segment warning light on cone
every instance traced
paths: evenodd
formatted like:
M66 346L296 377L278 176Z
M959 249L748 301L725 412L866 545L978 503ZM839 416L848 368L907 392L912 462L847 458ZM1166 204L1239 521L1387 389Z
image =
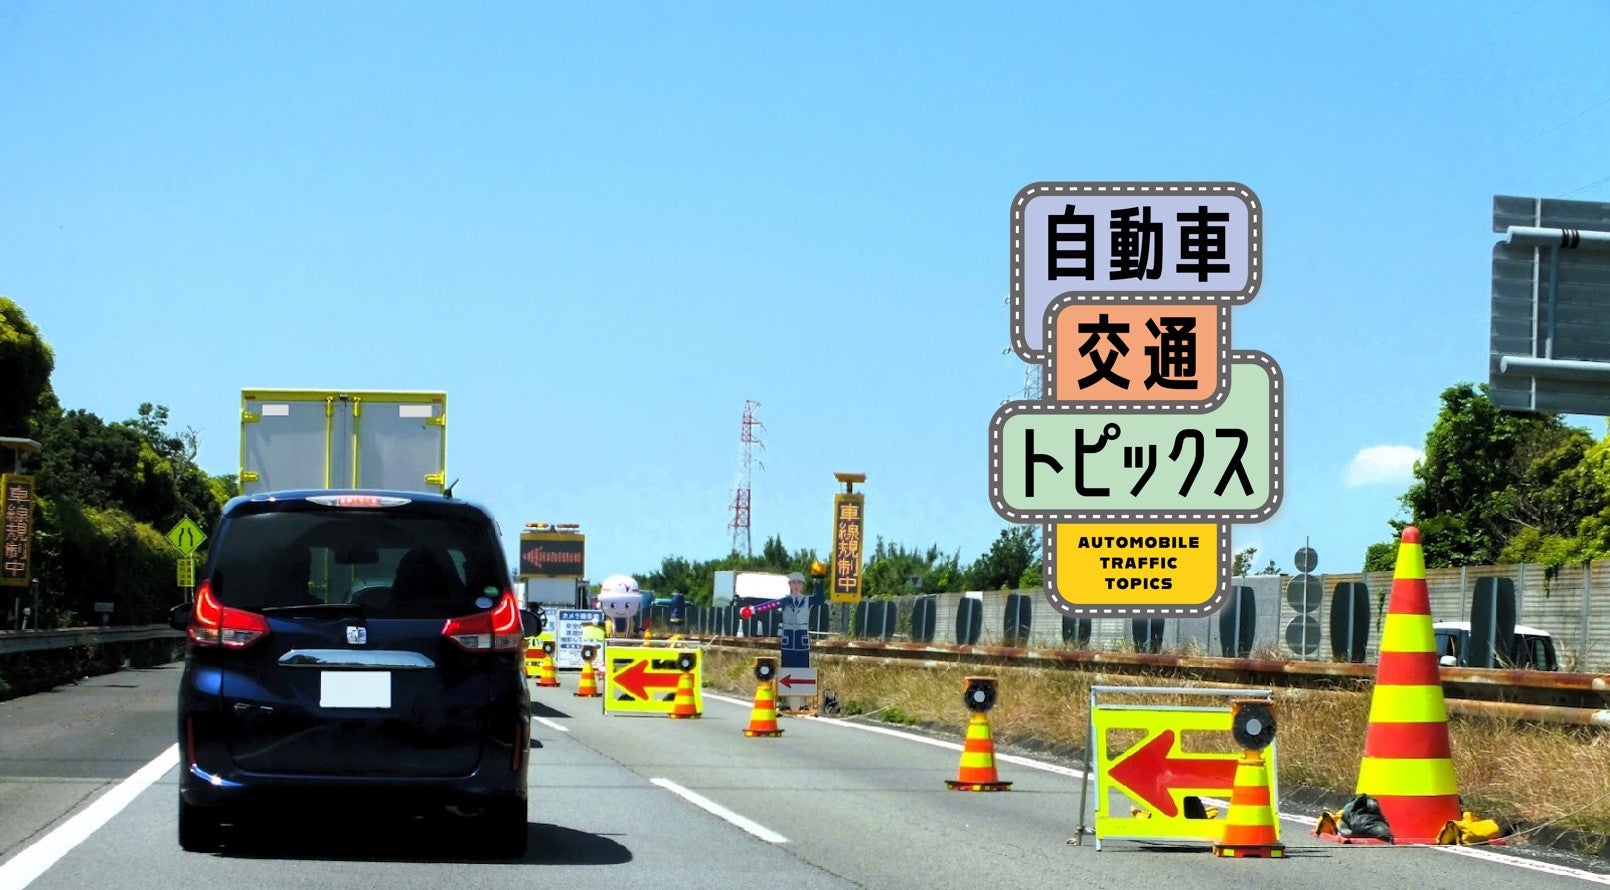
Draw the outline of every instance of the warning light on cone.
M1231 701L1232 725L1232 734L1236 742L1245 750L1264 750L1274 741L1276 727L1272 703L1261 699L1238 699Z
M996 702L996 679L985 677L969 677L964 679L964 704L970 712L979 713L985 713L991 710Z
M755 680L762 682L772 680L777 674L777 659L770 657L756 657L754 661L753 671Z

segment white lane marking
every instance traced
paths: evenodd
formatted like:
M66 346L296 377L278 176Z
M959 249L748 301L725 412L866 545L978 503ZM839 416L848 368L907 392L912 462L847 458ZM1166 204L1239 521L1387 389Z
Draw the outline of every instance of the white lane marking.
M545 726L560 732L569 732L568 727L562 725L542 717L532 716L533 720Z
M766 842L777 844L787 843L787 838L761 825L667 779L661 778L654 778L650 781L655 785L666 789L710 813L736 826L754 836Z
M1485 847L1439 846L1430 849L1472 857L1497 864L1501 864L1557 876L1570 877L1593 883L1610 886L1610 875L1576 869L1552 863L1507 855ZM831 718L812 718L820 722L870 732L957 751L964 750L961 744L930 738L886 727ZM996 760L1083 780L1087 777L1087 773L1081 770L1013 755L997 753ZM1317 818L1283 812L1278 814L1281 819L1312 828L1317 827ZM751 703L705 693L705 698L747 706ZM1204 798L1205 802L1228 806L1227 801Z
M1610 875L1580 870L1552 863L1515 857L1502 854L1486 848L1450 846L1434 846L1433 849L1480 859L1488 862L1518 867L1552 875L1575 878L1602 885L1610 885Z
M176 743L77 814L0 866L0 887L4 890L20 890L28 885L120 812L142 792L179 764L179 749Z

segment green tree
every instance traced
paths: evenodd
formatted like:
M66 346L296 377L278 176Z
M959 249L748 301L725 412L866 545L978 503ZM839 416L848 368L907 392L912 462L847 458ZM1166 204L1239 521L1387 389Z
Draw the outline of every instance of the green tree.
M874 546L863 571L863 596L897 596L918 593L938 593L955 590L963 578L958 555L944 555L935 544L924 551L909 549L900 544L887 544L880 535L874 542Z
M49 391L49 379L54 367L54 353L18 304L0 295L0 436L26 437L31 433L30 419L41 407L42 401Z
M1257 552L1257 547L1247 547L1233 554L1232 576L1237 577L1245 577L1249 575Z
M1400 500L1421 531L1427 567L1492 564L1498 562L1509 541L1532 522L1547 522L1554 529L1573 524L1561 511L1568 510L1572 498L1561 491L1545 497L1547 474L1587 448L1586 432L1566 425L1557 416L1504 412L1491 401L1486 384L1459 383L1443 391L1437 419L1427 436L1424 458L1415 465L1414 480ZM1390 522L1396 533L1411 521L1394 520ZM1372 547L1376 560L1382 555Z
M1041 562L1041 549L1036 526L1015 525L1002 530L987 552L968 567L964 575L966 590L991 590L1016 587L1030 566Z

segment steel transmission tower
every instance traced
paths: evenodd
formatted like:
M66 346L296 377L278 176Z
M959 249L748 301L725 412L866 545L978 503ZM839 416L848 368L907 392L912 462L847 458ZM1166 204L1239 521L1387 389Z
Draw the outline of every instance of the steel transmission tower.
M752 555L751 526L751 481L752 445L759 445L764 450L764 445L754 434L755 428L764 429L764 425L754 417L754 409L760 405L757 401L745 400L740 439L740 455L738 477L734 499L731 505L733 517L729 527L732 531L732 548L734 552L740 552L747 557Z

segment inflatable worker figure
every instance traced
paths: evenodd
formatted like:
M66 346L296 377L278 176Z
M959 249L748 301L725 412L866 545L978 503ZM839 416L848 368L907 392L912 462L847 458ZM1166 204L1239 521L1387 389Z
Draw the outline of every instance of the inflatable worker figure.
M801 573L795 572L788 576L789 595L781 600L780 611L780 666L785 667L810 668L809 620L811 607L822 603L825 598L820 588L820 580L815 582L811 596L804 595L805 578ZM788 696L790 709L798 710L798 696Z
M631 632L631 619L637 615L642 605L642 595L634 578L624 573L608 576L602 583L598 599L599 606L611 624L609 635L615 638L627 637Z

